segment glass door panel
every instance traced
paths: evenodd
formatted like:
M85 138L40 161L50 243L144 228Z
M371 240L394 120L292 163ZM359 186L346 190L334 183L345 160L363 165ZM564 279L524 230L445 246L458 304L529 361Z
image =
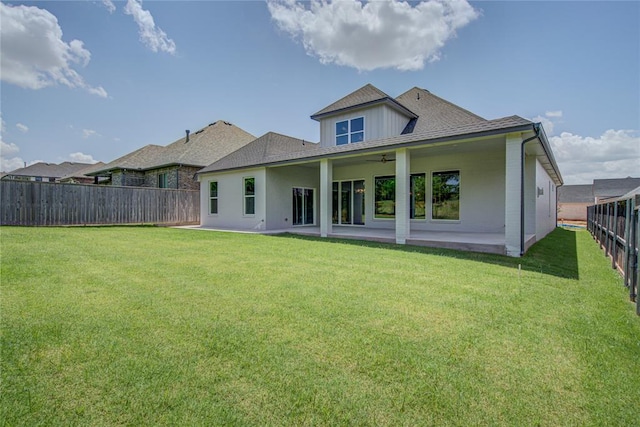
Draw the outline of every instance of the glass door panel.
M353 224L360 225L365 225L365 185L364 180L353 181Z
M343 181L341 184L341 215L340 219L342 224L352 224L351 216L352 214L351 210L352 186L352 181Z

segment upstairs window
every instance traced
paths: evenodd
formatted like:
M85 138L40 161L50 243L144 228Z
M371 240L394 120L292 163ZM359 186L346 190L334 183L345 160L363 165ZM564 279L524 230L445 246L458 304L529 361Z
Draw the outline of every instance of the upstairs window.
M360 117L358 118L336 122L336 145L344 145L350 143L360 142L364 140L364 117Z

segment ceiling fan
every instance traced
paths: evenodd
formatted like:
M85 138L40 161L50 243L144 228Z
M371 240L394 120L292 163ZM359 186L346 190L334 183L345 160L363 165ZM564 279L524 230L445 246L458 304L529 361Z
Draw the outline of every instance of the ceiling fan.
M384 164L384 163L391 162L395 161L395 159L389 159L387 158L387 154L382 154L380 160L367 160L373 162L378 162L378 161Z

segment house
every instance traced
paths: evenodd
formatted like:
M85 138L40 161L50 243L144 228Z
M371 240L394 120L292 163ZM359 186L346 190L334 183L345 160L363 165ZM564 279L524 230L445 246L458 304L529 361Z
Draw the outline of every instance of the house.
M183 189L198 190L199 184L194 177L196 172L205 166L220 159L255 139L253 135L226 121L219 120L193 133L187 130L185 136L166 146L162 146L151 144L134 151L108 163L101 168L88 174L92 176L103 177L110 180L111 185Z
M621 197L639 186L640 186L640 178L626 177L628 178L606 179L594 179L592 184L578 185L567 185L563 186L558 189L558 220L566 220L587 221L587 207L607 200Z
M96 184L103 183L104 179L101 177L87 175L94 171L99 170L103 168L105 164L104 162L98 162L82 169L67 174L59 179L58 182L64 183L85 184Z
M587 211L587 206L594 205L593 184L587 184L585 185L564 185L558 189L558 220L563 221L569 220L572 221L586 221Z
M12 171L3 176L1 180L20 180L27 181L50 182L57 182L62 178L69 175L77 174L80 171L94 166L88 163L68 162L64 162L59 164L51 163L39 162L32 165Z
M201 187L201 227L272 232L290 232L377 240L408 244L446 247L521 256L529 246L556 227L556 188L562 184L562 178L541 125L516 116L487 120L416 86L395 98L368 84L322 109L310 117L319 123L320 142L313 143L274 133L268 133L197 172Z

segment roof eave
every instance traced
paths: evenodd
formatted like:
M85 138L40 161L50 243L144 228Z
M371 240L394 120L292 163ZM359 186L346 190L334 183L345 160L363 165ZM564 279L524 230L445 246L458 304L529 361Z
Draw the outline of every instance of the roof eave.
M409 118L416 118L419 116L394 99L389 97L383 98L342 108L322 113L317 113L309 117L312 119L318 121L324 118L344 113L353 110L369 107L380 104L385 104L403 113Z
M506 128L497 129L434 138L432 139L418 139L400 143L361 148L356 147L350 150L332 153L322 153L305 157L245 165L207 171L200 171L196 172L197 176L205 174L226 172L254 168L276 166L295 163L304 163L316 161L325 158L333 158L340 157L351 154L365 154L391 148L399 148L412 147L420 145L429 145L463 139L471 139L518 132L531 131L531 124L524 124Z

